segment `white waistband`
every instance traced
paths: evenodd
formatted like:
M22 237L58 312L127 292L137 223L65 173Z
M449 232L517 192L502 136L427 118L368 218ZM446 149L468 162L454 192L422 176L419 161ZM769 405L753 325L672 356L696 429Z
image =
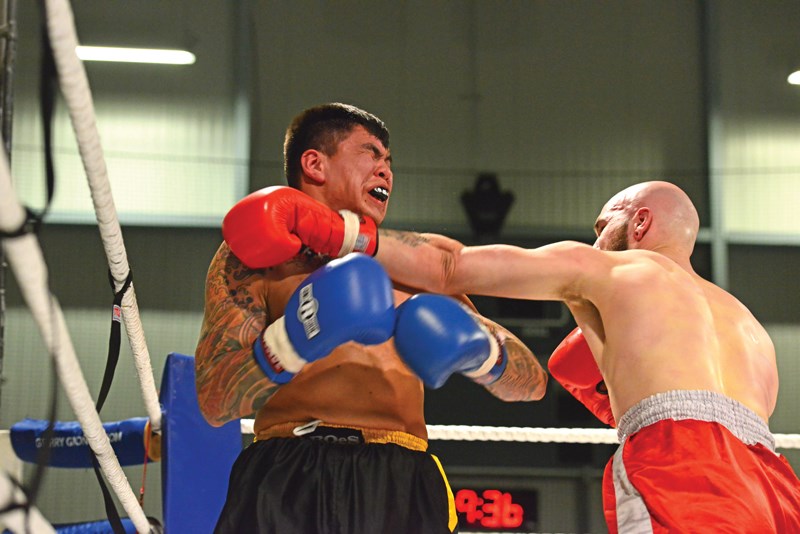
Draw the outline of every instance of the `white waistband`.
M619 419L617 433L621 444L630 435L656 422L668 419L678 420L689 419L718 423L724 426L739 439L746 444L760 443L771 450L775 451L775 440L766 423L754 412L738 401L716 392L699 390L680 390L660 393L644 399L632 407Z

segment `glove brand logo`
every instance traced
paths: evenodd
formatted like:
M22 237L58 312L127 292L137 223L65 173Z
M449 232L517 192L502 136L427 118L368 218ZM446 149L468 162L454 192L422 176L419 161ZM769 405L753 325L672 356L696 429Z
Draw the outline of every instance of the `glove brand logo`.
M284 368L283 368L277 355L272 352L269 348L264 342L263 336L261 336L261 346L264 353L266 357L268 363L276 375L284 372Z
M369 236L363 234L359 234L356 240L354 247L354 252L364 252L367 250L370 241Z
M299 306L297 312L297 318L303 325L305 333L307 339L311 339L320 333L321 329L317 318L318 302L313 295L313 284L309 284L300 290L299 295Z

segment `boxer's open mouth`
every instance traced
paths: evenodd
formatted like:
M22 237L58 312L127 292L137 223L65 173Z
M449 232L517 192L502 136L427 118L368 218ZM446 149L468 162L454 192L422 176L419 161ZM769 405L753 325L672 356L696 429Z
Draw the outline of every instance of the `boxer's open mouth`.
M377 187L368 192L369 194L378 200L382 202L386 202L389 198L389 194L388 190L382 187Z

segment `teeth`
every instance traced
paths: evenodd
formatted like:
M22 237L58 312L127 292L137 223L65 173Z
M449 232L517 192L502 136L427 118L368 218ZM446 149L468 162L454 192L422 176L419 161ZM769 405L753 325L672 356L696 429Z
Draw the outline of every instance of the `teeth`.
M389 197L389 193L387 189L383 187L376 187L370 192L372 196L382 201L386 201Z

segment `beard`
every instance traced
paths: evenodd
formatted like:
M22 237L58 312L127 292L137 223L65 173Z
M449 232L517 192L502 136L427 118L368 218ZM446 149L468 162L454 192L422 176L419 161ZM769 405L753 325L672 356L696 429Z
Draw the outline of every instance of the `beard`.
M628 250L629 246L627 235L627 225L620 225L609 238L605 251L623 251Z

